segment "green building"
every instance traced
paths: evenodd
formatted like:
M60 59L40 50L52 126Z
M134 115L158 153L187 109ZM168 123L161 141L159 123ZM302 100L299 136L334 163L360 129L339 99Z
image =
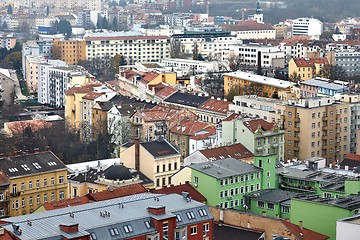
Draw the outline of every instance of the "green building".
M232 158L223 159L211 162L195 164L189 166L191 169L192 185L203 195L207 198L207 204L213 206L218 206L222 208L231 208L240 210L244 209L244 195L247 193L254 192L260 190L262 186L262 181L261 177L262 169Z
M262 119L245 118L238 114L233 113L222 121L221 129L222 133L222 142L226 145L237 143L241 143L248 149L256 156L261 155L277 155L277 160L284 161L284 130L281 129L278 124L268 122Z
M290 222L296 224L302 221L304 227L329 236L331 240L336 240L336 224L337 220L353 216L359 213L360 207L360 194L345 196L347 197L329 198L325 198L312 194L303 194L294 196L291 200L291 209Z
M276 218L290 219L290 200L292 196L296 195L296 193L277 189L270 189L266 190L262 190L252 193L246 195L246 201L249 211L254 213Z

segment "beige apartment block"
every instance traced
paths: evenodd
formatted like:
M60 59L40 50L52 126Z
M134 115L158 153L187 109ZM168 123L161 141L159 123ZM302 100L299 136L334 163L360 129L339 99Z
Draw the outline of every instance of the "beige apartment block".
M305 159L318 156L326 158L328 163L338 160L341 161L350 150L350 111L349 104L336 101L331 98L310 98L308 99L302 99L298 101L290 101L285 106L283 113L283 122L285 130L285 160L294 159Z

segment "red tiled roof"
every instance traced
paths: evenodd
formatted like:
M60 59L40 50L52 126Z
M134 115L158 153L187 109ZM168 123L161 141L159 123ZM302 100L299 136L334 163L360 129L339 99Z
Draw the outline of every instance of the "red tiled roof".
M250 158L254 156L246 147L239 143L228 146L224 146L213 148L206 149L202 150L199 150L206 158L211 159L209 158L214 158L217 160L224 158L231 157L237 159L241 159Z
M145 73L144 77L139 81L143 83L145 84L149 83L157 77L159 76L159 74L155 72L148 72L150 73Z
M289 231L299 239L306 240L324 240L329 239L329 237L325 235L319 233L305 228L301 228L297 225L284 220L281 220L281 221L289 230Z
M321 64L328 65L330 64L327 58L325 57L323 58L294 58L294 61L297 67L314 67L316 63L317 64Z
M100 201L112 199L131 195L148 192L146 188L140 184L133 184L131 185L115 188L112 190L107 190L99 192L93 193L89 193L86 195L90 200L95 201Z
M259 127L259 126L265 131L271 131L275 125L275 123L271 123L266 121L263 119L256 119L252 120L247 120L249 121L244 120L244 124L250 131L254 133Z
M105 93L91 92L82 97L84 99L93 100L100 96L104 94Z
M205 203L207 200L204 196L188 183L184 183L186 184L182 184L175 186L165 187L161 188L163 189L151 190L152 193L163 194L170 194L175 193L181 195L182 195L182 192L188 192L190 197L194 200Z
M183 119L176 125L170 129L171 132L183 135L193 135L197 132L201 130L203 130L209 126L211 124L209 124L191 119Z
M216 127L212 125L204 129L205 132L206 130L206 133L198 134L191 136L190 138L194 140L203 140L207 139L211 136L212 136L216 134Z
M49 128L53 125L51 123L47 122L44 120L24 120L26 121L7 122L5 124L12 134L18 134L23 133L26 128L29 127L30 127L33 132L38 131L41 129L48 128Z
M360 154L354 154L350 153L346 155L346 159L357 161L360 161Z
M93 83L89 83L82 86L74 86L66 91L65 94L67 95L71 95L75 93L88 93L92 91L94 87L101 86L101 83L97 82L91 82Z
M227 117L221 121L231 121L241 116L242 115L235 113L233 113Z
M65 199L53 202L48 202L43 204L43 207L47 210L53 210L68 207L69 205L71 206L75 206L85 204L90 202L89 198L85 196L81 196L83 197L77 197L69 199Z
M170 86L165 86L165 87L159 90L160 91L155 91L155 95L161 98L162 99L166 99L166 98L171 96L173 94L177 92L177 89L174 88Z
M230 103L226 101L222 100L213 99L209 99L199 106L200 109L202 109L206 110L220 113L225 114L227 113L229 109L229 105Z

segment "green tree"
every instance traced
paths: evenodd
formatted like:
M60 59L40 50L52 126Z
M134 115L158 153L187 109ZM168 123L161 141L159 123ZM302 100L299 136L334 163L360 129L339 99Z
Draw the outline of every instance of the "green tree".
M114 31L117 31L118 29L118 21L117 17L114 17L112 23L111 29Z
M289 76L289 81L294 82L296 83L300 81L301 79L300 75L295 71L290 75Z
M324 66L321 73L319 75L322 77L333 80L343 80L347 78L347 75L345 71L341 66L333 65L326 65L328 66Z
M13 52L11 53L5 57L4 62L5 67L8 68L13 69L20 72L21 71L22 63L22 53L20 52Z

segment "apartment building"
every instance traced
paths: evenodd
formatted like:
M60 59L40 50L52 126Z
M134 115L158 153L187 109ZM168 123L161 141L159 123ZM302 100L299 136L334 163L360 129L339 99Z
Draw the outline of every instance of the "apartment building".
M234 56L239 56L243 64L255 66L259 65L259 59L261 67L265 67L284 68L285 66L285 56L284 52L280 50L278 46L270 46L257 43L251 43L249 44L238 44L229 46L229 53L236 55Z
M10 182L8 178L3 171L0 171L0 218L7 217L9 217L9 206L8 202L10 197L10 192L9 185L10 187Z
M160 64L166 69L172 70L173 72L177 72L178 75L184 75L199 74L211 72L217 72L219 71L221 67L219 63L220 62L214 61L207 62L198 60L186 59L173 58L169 59L163 59Z
M171 176L177 172L180 168L180 155L179 151L172 146L168 141L164 140L160 140L145 142L140 143L140 140L135 140L135 144L134 144L120 153L123 165L129 168L134 168L142 173L147 177L152 180L155 184L155 188L160 188L171 184Z
M111 33L90 33L85 35L84 38L86 42L86 60L103 59L107 59L119 54L125 57L128 63L141 62L156 62L162 59L170 57L170 38L166 36L144 36L137 32L115 32Z
M237 42L236 37L227 31L220 31L216 32L198 32L192 33L176 34L172 35L172 41L176 41L180 42L184 49L185 53L190 55L193 54L195 48L197 48L197 52L201 54L204 57L210 55L214 57L221 57L222 52L228 49L230 45Z
M71 65L75 65L86 60L86 44L85 40L81 39L71 39L67 40L63 39L54 39L53 54L54 59L58 59L63 61Z
M17 156L1 159L0 164L0 168L7 177L10 185L8 200L9 216L16 216L28 214L33 212L44 203L64 199L68 197L67 173L67 169L60 159L55 156L52 152L48 151L49 152L43 152Z
M322 76L324 73L324 67L331 65L326 57L322 58L313 58L303 57L301 58L292 58L289 62L289 76L296 74L300 80L301 81L303 81L311 79L316 77L317 76Z
M276 32L274 28L269 24L267 24L259 23L253 20L248 20L250 21L243 21L239 24L222 24L221 26L225 31L229 31L234 35L237 37L235 38L239 40L246 39L275 39L276 37Z
M335 64L343 68L348 76L355 76L360 75L360 53L359 51L349 50L343 50L345 51L336 52L335 55Z
M2 35L0 35L0 48L7 48L5 49L9 50L15 47L16 43L16 39L15 37L4 34Z
M285 131L285 159L292 159L296 158L301 160L312 157L323 157L327 159L328 163L337 160L342 160L350 150L350 107L348 103L335 102L332 98L326 97L322 98L318 97L316 98L300 99L299 101L291 100L285 105L285 109L282 114Z
M28 90L29 93L36 93L38 89L38 82L39 70L38 68L39 64L44 64L48 61L42 56L32 56L28 55L30 56L26 56L25 61L25 75L24 75Z
M271 97L280 93L278 92L289 91L291 87L294 83L274 78L263 76L241 71L236 71L238 72L233 72L224 74L224 94L227 95L231 89L235 87L239 87L240 91L239 95L255 95L267 97Z
M349 91L350 90L350 86L349 82L342 81L338 80L333 80L322 78L314 77L316 78L300 82L300 91L301 97L306 98L310 97L323 96L333 96L340 93Z

